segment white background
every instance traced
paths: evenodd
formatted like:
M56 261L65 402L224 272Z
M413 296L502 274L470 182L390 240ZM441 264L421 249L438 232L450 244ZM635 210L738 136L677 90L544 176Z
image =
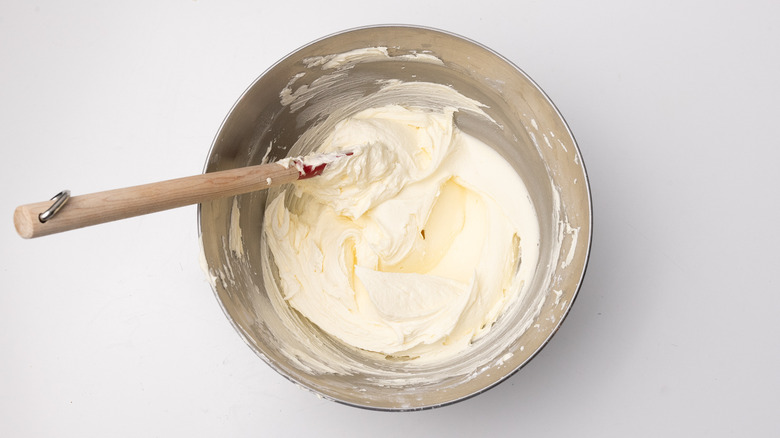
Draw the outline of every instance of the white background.
M360 434L375 436L778 436L780 404L779 190L777 128L780 121L780 4L775 1L626 2L540 1L275 1L4 1L0 2L0 210L5 218L0 224L0 436L350 436ZM287 53L321 36L356 26L383 23L419 24L445 29L479 41L511 59L540 84L564 114L578 140L591 179L595 219L592 253L584 285L569 317L547 348L524 369L496 388L468 401L433 411L394 414L365 411L318 399L277 375L248 349L224 317L199 267L195 206L29 241L17 237L11 219L15 205L44 200L65 187L79 194L199 173L219 124L239 95L263 71Z

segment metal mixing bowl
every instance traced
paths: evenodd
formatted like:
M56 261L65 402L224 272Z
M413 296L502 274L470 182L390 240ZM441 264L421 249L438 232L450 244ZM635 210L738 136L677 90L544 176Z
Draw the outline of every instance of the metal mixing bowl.
M457 127L493 146L517 171L526 183L539 218L541 235L540 259L528 294L503 313L487 335L477 340L457 360L477 364L468 372L454 372L446 366L418 366L357 351L336 341L293 311L274 308L262 270L265 254L261 240L266 191L205 203L199 208L199 221L204 258L213 277L215 293L227 317L251 348L266 362L285 377L327 399L359 407L386 410L414 410L440 406L468 398L498 384L529 361L551 339L571 307L585 272L591 240L591 204L587 177L575 140L557 109L537 85L518 68L490 49L451 33L420 27L383 26L355 29L320 39L290 54L259 77L239 99L223 123L209 153L205 171L210 172L273 161L301 151L290 150L303 132L326 119L332 98L347 95L359 97L377 90L377 80L427 81L450 86L462 94L486 105L484 110L497 124L464 115L456 116ZM313 57L372 47L388 47L389 58L353 64L337 77L328 78L328 92L294 105L284 104L280 95L323 83L316 80L333 72L312 61ZM368 371L341 373L339 363L321 363L335 352L346 361L365 362ZM441 63L412 61L414 54L434 55ZM320 371L329 367L333 372Z

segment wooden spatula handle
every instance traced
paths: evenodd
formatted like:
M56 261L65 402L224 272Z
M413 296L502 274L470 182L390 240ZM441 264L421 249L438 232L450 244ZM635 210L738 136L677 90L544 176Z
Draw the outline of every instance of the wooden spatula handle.
M32 238L98 224L203 202L222 197L233 196L295 181L299 178L299 171L293 166L287 168L277 163L272 163L198 175L131 187L71 197L58 212L45 222L39 220L39 215L47 210L55 201L47 201L24 205L17 207L14 213L14 223L17 231L23 238Z

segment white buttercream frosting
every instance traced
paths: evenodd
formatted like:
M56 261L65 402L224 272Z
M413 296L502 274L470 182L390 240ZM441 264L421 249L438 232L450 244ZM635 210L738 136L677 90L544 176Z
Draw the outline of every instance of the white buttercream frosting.
M528 192L516 171L491 147L459 130L452 119L458 108L446 107L440 110L392 104L366 109L340 120L315 152L326 153L350 151L353 155L333 161L321 176L297 183L271 199L266 208L264 224L265 239L278 271L279 292L289 305L328 334L351 346L395 357L424 361L452 357L489 329L533 275L538 260L539 226Z

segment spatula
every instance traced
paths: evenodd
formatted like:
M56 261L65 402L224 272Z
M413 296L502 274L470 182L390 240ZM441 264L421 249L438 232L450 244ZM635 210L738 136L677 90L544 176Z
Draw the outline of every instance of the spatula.
M257 165L203 174L142 185L70 197L70 191L63 191L50 200L19 206L14 213L14 224L19 235L24 238L32 238L175 208L264 189L320 175L328 164L341 157L353 154L348 152L289 158L273 163Z

